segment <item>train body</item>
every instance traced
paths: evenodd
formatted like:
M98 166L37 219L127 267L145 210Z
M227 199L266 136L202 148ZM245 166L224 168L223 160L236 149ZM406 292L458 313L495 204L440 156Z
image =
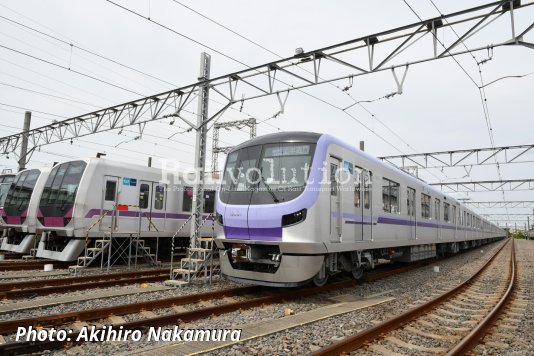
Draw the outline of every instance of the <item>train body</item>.
M342 270L351 272L357 278L361 277L364 269L373 268L379 259L411 261L433 257L438 253L453 252L504 236L504 231L486 221L456 200L445 195L424 182L328 135L302 132L286 132L257 137L234 148L228 154L222 184L217 200L217 221L223 228L215 241L221 253L221 267L224 277L247 283L277 286L295 286L312 281L318 285L324 284L328 276Z
M162 184L162 171L158 169L112 161L100 158L90 158L64 162L53 167L44 185L38 206L37 229L41 236L37 250L36 257L65 261L75 260L85 248L86 240L90 243L95 240L103 238L105 233L112 233L115 237L137 235L144 239L168 238L174 235L180 226L186 224L177 236L188 239L190 235L190 222L186 223L191 215L192 197L192 188L181 180ZM205 190L204 219L210 219L208 214L214 211L215 190ZM201 234L211 234L211 224L204 224Z
M37 225L37 217L38 207L42 191L51 169L49 168L43 168L39 169L28 169L18 173L11 184L6 196L3 212L1 213L3 240L0 249L6 251L24 254L30 253L30 250L34 247Z

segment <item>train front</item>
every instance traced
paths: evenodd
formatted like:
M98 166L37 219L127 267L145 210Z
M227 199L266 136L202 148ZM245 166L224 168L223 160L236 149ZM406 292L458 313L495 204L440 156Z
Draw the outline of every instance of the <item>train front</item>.
M70 161L55 165L52 169L44 186L37 212L37 231L43 233L37 251L37 257L65 261L70 261L76 259L84 248L84 239L80 236L75 235L76 230L81 236L83 229L83 219L77 219L75 214L77 197L81 180L87 165L84 160ZM91 194L100 195L101 191L95 191ZM83 201L79 207L83 210Z
M38 180L41 174L41 170L37 169L23 170L10 182L6 191L6 184L2 188L2 197L3 208L0 213L3 230L4 239L0 248L3 250L20 253L28 253L33 246L34 236L30 230L35 224L32 218L32 213L30 203L32 197Z
M297 286L313 278L318 272L323 262L325 250L325 246L314 233L318 214L315 202L318 196L318 189L313 189L320 179L320 169L323 159L319 157L314 159L318 142L321 135L313 133L294 132L272 134L256 138L237 146L228 154L222 183L217 202L217 222L224 227L216 240L220 255L222 273L227 278L247 283L277 286Z

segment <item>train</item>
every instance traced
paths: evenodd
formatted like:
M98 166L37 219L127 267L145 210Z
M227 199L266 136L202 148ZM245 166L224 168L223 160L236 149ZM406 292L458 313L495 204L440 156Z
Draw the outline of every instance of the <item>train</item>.
M15 177L15 174L9 173L3 173L1 174L0 175L0 209L4 208L3 207L4 202L7 196L7 193L11 185L11 184Z
M216 222L221 227L215 241L220 254L221 271L225 278L243 283L284 287L293 287L308 283L323 286L331 275L345 271L360 279L381 260L410 262L429 258L490 242L505 236L505 231L484 219L452 197L446 195L423 181L328 134L305 132L282 132L254 138L235 147L228 152L216 206Z
M140 242L140 249L147 253L149 242L169 238L175 235L184 246L189 245L190 225L193 191L192 184L188 185L184 174L174 174L174 179L164 183L161 169L119 162L102 158L88 158L62 162L54 165L49 171L46 179L42 179L42 185L36 184L31 197L33 214L28 213L27 218L34 217L35 231L37 242L35 257L61 261L76 261L85 249L97 250L96 246L112 233L116 240L115 251L125 251L124 243L119 241L135 236ZM215 197L215 189L206 186L203 220L213 220ZM210 236L214 228L210 222L202 226L200 234ZM12 219L22 219L21 215Z
M0 220L3 226L3 240L0 246L0 250L23 254L28 254L35 245L35 240L37 224L37 214L40 195L51 169L49 168L42 168L40 169L30 169L24 170L18 173L8 188L2 214L0 216Z

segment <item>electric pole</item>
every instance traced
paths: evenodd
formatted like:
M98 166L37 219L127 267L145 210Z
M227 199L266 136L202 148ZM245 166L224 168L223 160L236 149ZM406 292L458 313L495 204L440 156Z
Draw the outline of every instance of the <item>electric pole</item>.
M18 171L22 171L26 168L27 158L27 154L28 138L29 136L28 131L30 130L31 118L31 112L26 110L25 114L23 126L22 143L21 142L20 157L18 163Z
M205 168L207 144L207 129L208 111L209 89L210 69L211 58L209 54L202 52L201 57L200 74L198 79L201 83L199 89L197 122L194 165L196 178L193 192L192 205L191 240L190 245L195 247L202 221L204 194Z

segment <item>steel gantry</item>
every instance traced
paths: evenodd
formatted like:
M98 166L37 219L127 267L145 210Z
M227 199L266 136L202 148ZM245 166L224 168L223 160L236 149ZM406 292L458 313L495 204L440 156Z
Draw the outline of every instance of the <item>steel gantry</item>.
M520 209L529 208L534 208L534 201L472 201L466 200L462 202L474 208L516 208Z
M534 179L517 179L515 180L498 180L476 181L454 182L449 182L431 183L429 185L438 186L443 190L444 186L452 192L458 193L475 192L511 191L523 191L534 190Z
M450 167L463 167L502 164L521 163L534 163L534 144L524 145L508 146L489 148L479 148L423 153L409 154L379 157L379 159L390 163L402 169L413 169L414 167L423 169L434 168L440 169Z
M254 138L256 135L256 130L257 122L255 118L248 118L250 119L232 121L217 123L213 124L212 154L212 172L215 173L219 171L218 164L218 153L226 153L234 146L225 146L223 147L219 146L219 139L220 129L225 129L229 130L233 128L240 130L246 127L249 129L250 138Z
M21 144L23 135L28 137L28 148L30 152L40 146L130 126L138 125L141 132L145 125L152 121L171 117L183 120L191 129L198 130L220 116L233 104L257 98L276 95L282 108L289 93L294 90L300 90L320 84L346 80L352 81L357 77L383 71L391 71L397 86L395 94L401 92L407 68L411 65L501 46L518 45L534 48L534 44L525 42L524 35L532 30L534 23L519 29L514 19L516 12L534 4L530 2L522 4L516 0L494 2L365 36L311 51L299 51L294 56L213 78L154 95L60 121L21 133L0 138L0 154L14 153ZM209 88L211 96L222 100L222 104L218 105L200 126L194 124L187 107L205 86ZM491 32L492 25L497 19L509 16L509 26L508 40L494 44L482 43L476 34L482 31ZM437 40L444 29L462 24L454 29L459 38L448 45ZM410 51L414 43L428 42L428 52ZM461 51L458 46L468 38L471 42L471 49ZM396 72L404 70L401 80Z

